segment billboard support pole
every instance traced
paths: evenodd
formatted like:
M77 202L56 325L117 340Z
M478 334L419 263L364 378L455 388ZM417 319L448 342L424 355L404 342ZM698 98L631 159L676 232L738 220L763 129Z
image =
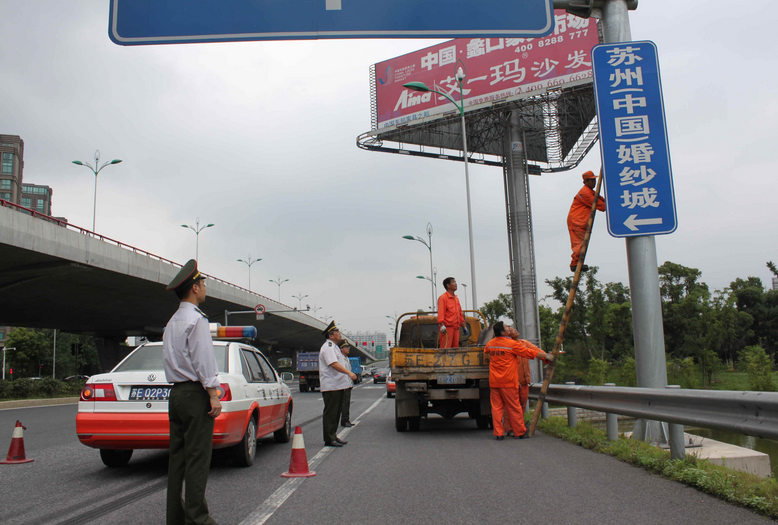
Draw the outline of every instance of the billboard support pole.
M463 159L465 170L466 193L467 201L467 211L469 242L469 250L471 277L472 301L472 308L478 311L474 257L473 235L469 174L469 167L466 134L466 123L464 107L464 98L463 91L464 73L462 68L458 68L456 77L458 81L460 93L460 108L462 133L463 155Z
M514 312L514 322L523 339L541 347L537 296L536 267L534 249L528 175L526 163L524 132L521 126L521 111L512 109L510 117L510 125L506 130L505 138L506 142L505 163L504 169L510 262L511 295ZM543 375L540 360L534 360L530 369L532 382L541 382Z
M665 388L667 384L665 349L655 235L626 237L627 260L632 307L634 340L637 372L637 386L649 388ZM602 23L605 44L632 41L626 0L605 0L602 9L603 14ZM641 439L654 442L662 440L664 433L659 422L638 420L633 435Z

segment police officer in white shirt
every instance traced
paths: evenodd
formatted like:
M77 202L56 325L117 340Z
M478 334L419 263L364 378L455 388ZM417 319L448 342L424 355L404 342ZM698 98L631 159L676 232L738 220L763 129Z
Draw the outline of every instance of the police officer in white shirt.
M354 426L350 421L350 407L351 395L353 388L353 381L349 378L350 386L344 391L340 422L341 426L348 428ZM344 339L337 344L341 350L341 356L340 356L342 364L349 370L351 370L351 363L349 360L350 344Z
M343 396L346 389L353 385L352 381L356 380L356 375L343 365L340 358L342 354L337 343L341 340L340 331L333 320L322 333L326 340L320 349L319 363L320 388L324 402L324 409L322 418L324 442L327 447L340 447L348 443L337 437L337 430L342 408Z
M168 402L170 433L170 455L169 460L166 521L167 525L191 523L213 525L217 522L209 514L205 494L211 459L214 420L221 412L218 390L218 369L207 317L198 307L206 298L205 277L200 274L195 260L190 260L169 284L166 290L174 290L180 301L179 308L167 324L163 336L163 351L166 380L173 384ZM186 488L186 493L182 501L184 481Z

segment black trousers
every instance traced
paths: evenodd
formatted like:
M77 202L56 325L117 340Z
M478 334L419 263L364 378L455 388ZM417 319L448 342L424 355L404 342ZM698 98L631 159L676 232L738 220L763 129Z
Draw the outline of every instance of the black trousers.
M337 437L337 431L342 409L343 401L343 397L345 390L323 391L322 396L324 403L324 407L322 419L323 429L323 437L325 443L335 441Z
M169 396L170 454L168 472L167 506L166 519L167 525L215 525L215 521L209 514L205 495L211 460L214 419L208 415L210 408L209 395L200 382L175 383ZM186 493L182 501L182 490L185 481Z
M343 425L350 422L350 406L352 387L344 390L343 400L340 420Z

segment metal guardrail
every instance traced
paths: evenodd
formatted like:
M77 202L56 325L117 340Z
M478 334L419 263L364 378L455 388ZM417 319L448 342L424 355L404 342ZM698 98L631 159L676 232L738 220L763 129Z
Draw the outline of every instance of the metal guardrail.
M745 391L711 391L707 390L585 386L573 385L550 385L546 398L546 402L651 420L735 432L763 438L778 439L778 393ZM530 398L537 399L541 385L533 383L530 387Z
M55 223L60 226L89 236L123 249L166 263L178 268L184 267L183 265L135 247L75 225L61 219L55 218L0 198L0 207L8 207L27 215ZM268 301L286 306L279 302L211 275L203 274L211 280L225 285L254 295L263 299L264 302ZM290 312L294 311L290 306Z

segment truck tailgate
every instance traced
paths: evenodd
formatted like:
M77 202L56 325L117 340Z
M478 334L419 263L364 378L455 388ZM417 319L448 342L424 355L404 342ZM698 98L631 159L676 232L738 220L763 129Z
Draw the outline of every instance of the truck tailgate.
M429 378L430 374L463 374L468 378L488 378L489 372L489 360L482 347L469 347L445 349L432 348L428 349L394 347L392 350L390 363L394 379L416 379Z

